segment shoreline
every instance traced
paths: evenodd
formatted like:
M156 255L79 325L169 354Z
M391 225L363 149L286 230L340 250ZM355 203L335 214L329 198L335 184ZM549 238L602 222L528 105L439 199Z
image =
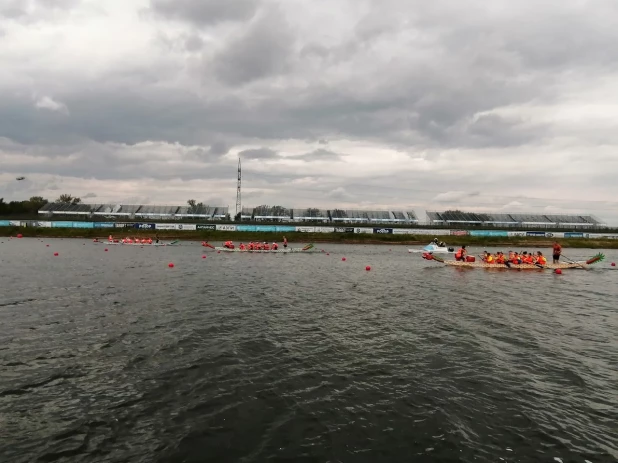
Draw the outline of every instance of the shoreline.
M214 231L209 230L191 231L162 230L116 229L37 228L31 227L0 227L0 237L15 237L20 233L24 238L83 239L93 239L106 240L111 233L116 239L123 236L140 237L154 237L156 232L160 240L201 241L223 242L232 239L235 243L254 241L281 242L285 235L289 242L299 243L365 245L396 245L422 247L428 244L433 238L429 235L384 234L385 235L342 233L314 233L292 232L286 233L262 232ZM450 247L465 245L472 247L507 247L551 248L554 240L543 237L479 237L454 235L439 237ZM618 240L613 239L577 238L562 238L556 240L565 248L600 249L618 249Z

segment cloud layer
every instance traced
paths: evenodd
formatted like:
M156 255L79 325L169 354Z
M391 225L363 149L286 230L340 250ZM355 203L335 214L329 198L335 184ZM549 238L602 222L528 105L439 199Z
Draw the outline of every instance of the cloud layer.
M455 208L476 211L589 212L618 225L618 165L616 121L618 78L618 8L612 0L598 0L593 7L578 0L565 0L558 6L525 0L515 3L504 0L487 1L344 0L334 3L262 0L142 0L137 2L78 0L9 0L0 4L0 37L5 46L0 50L0 197L20 199L37 194L54 197L63 191L99 202L139 200L151 203L184 203L188 198L234 206L238 157L243 163L243 205L280 204L289 207L395 208L418 211ZM14 182L22 174L28 181Z

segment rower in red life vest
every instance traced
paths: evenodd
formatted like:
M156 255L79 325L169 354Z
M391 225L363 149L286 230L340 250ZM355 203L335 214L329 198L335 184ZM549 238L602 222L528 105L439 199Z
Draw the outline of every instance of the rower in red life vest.
M275 242L273 242L272 247L271 245L272 250L278 250L278 244Z
M286 237L284 235L283 238L283 247L286 248L287 248L288 242Z
M110 234L108 238L109 243L110 242L113 242L113 236Z
M239 248L242 252L243 251L246 249L244 244L242 243L240 243Z
M267 251L270 250L270 246L265 242L263 244L263 249Z
M228 248L229 249L234 249L234 245L232 241L230 240L231 241L227 241L224 243L224 247Z
M458 261L465 261L465 257L467 253L466 247L464 244L455 254L455 259Z
M538 251L537 254L537 258L536 263L540 264L541 265L545 265L547 264L547 260L543 255L541 251Z

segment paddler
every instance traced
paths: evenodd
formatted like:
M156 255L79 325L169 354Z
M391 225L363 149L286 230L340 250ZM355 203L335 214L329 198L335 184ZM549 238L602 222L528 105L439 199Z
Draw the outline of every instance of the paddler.
M110 242L113 242L113 236L110 234L108 238L109 243Z
M455 254L455 259L458 261L465 261L465 257L467 253L466 246L467 245L463 245Z
M558 265L561 254L561 250L562 250L561 246L558 242L554 242L553 247L553 263Z
M239 248L242 252L243 251L246 249L244 244L242 243L240 243Z
M270 246L266 243L268 242L264 242L263 245L263 249L267 251L270 250Z
M502 251L499 251L497 254L495 262L497 264L505 264L505 257Z
M288 242L286 237L284 235L283 238L283 247L286 248L287 248Z
M487 251L484 251L484 255L483 259L486 263L491 264L495 263L494 262L494 258L492 254Z
M272 250L278 250L278 244L275 242L273 242L272 247L271 245Z
M547 264L547 260L543 255L541 251L539 251L538 250L537 255L536 263L541 265L545 265Z

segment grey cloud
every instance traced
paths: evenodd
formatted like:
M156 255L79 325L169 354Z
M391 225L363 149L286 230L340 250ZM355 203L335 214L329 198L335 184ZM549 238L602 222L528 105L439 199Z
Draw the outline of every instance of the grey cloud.
M259 6L259 0L150 0L150 11L157 17L166 19L186 22L198 26L210 26L225 21L246 21L252 18L255 14Z
M97 196L97 194L92 192L89 192L81 197L82 201L83 199L87 199L96 198Z
M274 159L280 157L279 153L271 149L267 148L259 148L255 149L249 149L239 152L239 157L251 160L257 160Z
M250 26L248 30L225 46L212 60L208 59L204 64L205 71L212 67L215 76L222 82L234 86L241 85L281 73L289 67L290 63L294 37L284 17L275 10L262 15Z
M314 161L326 160L333 161L337 161L341 159L341 156L335 152L324 149L316 149L314 151L296 156L295 156L290 159L299 159L304 160L309 162Z
M0 19L3 18L28 23L52 18L48 16L51 13L61 13L76 7L81 3L81 0L4 0L0 5Z

